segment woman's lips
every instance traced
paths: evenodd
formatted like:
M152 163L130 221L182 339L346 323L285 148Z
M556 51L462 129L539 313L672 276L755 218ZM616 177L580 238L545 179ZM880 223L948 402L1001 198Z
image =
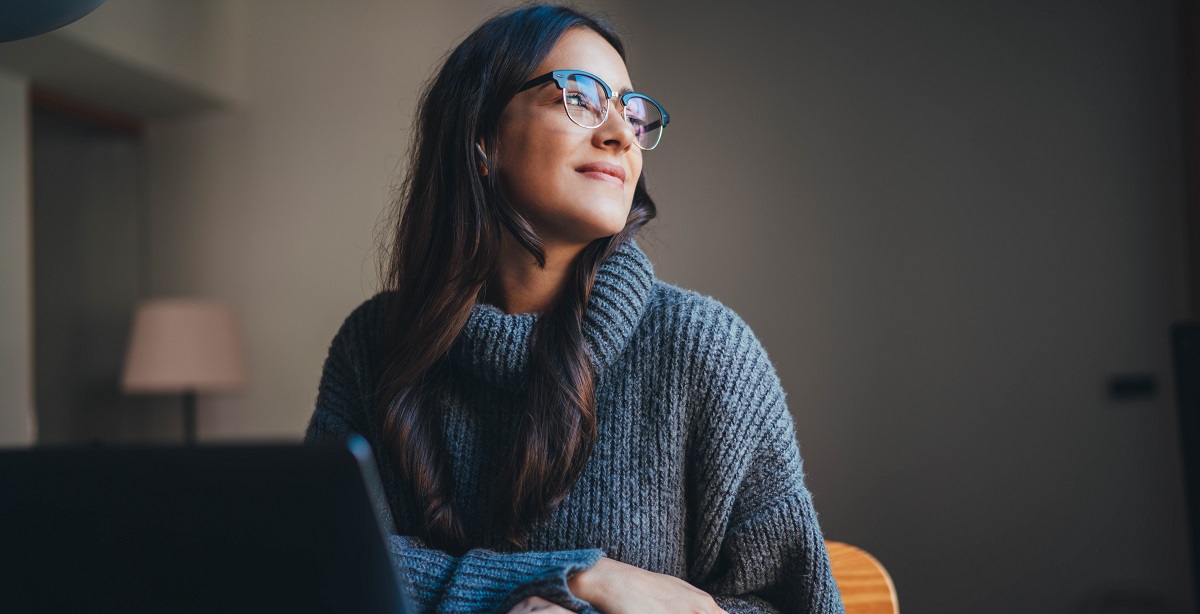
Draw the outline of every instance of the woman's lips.
M610 174L597 171L588 171L583 173L584 175L590 178L620 186L624 186L624 182L620 179Z
M617 165L605 162L596 161L580 166L575 170L593 179L617 185L623 186L625 181L625 173L624 169Z

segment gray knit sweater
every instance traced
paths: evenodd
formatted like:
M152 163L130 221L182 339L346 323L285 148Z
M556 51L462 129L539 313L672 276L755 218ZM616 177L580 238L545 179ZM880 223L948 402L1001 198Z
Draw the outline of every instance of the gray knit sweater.
M359 432L374 447L388 501L376 502L398 534L390 538L390 550L406 570L410 593L423 611L455 612L506 611L526 596L539 595L575 611L595 611L568 591L567 580L602 556L680 578L711 594L729 612L841 613L843 609L804 476L793 424L779 380L760 342L741 318L717 300L655 280L650 261L634 242L607 258L598 273L582 327L596 373L597 437L589 463L550 520L532 528L528 551L514 552L495 541L457 558L427 547L414 536L421 520L372 421L372 395L384 365L382 302L378 295L362 304L345 321L332 343L305 441L326 442ZM491 304L478 303L450 352L453 384L442 402L445 438L451 454L458 502L470 535L499 537L487 512L496 487L487 471L502 460L520 411L530 332L539 314L506 314Z

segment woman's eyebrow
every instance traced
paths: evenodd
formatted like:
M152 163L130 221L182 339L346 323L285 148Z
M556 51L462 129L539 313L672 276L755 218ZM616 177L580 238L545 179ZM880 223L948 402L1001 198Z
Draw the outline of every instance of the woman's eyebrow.
M624 87L617 91L616 94L617 97L623 96L625 94L630 93L635 91L630 87Z

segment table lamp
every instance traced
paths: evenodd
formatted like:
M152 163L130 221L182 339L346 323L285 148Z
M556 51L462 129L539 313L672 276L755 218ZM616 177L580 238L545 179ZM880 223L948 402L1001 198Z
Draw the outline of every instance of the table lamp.
M135 313L122 379L122 388L126 393L183 394L184 440L189 446L196 443L196 393L231 392L244 388L247 377L241 337L236 315L231 307L215 302L195 299L158 299L140 302Z

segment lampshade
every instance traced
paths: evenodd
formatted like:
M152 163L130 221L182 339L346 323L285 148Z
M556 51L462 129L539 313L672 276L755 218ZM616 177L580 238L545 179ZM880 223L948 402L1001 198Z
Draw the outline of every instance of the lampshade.
M123 391L137 393L232 392L244 387L247 378L241 337L236 315L230 307L211 301L184 299L160 299L140 303L136 311L122 378Z

